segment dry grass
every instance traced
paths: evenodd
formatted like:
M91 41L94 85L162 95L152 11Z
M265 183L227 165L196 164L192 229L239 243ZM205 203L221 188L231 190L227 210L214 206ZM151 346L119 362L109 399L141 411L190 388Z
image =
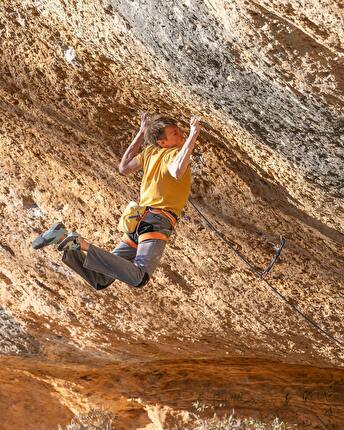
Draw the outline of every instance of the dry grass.
M195 415L195 423L191 430L296 430L296 426L289 425L282 422L277 418L271 423L263 423L251 418L246 419L236 418L233 411L232 415L219 418L215 415L211 418L207 419L201 419ZM91 409L88 414L77 414L72 420L70 424L63 428L59 425L57 430L116 430L114 422L115 422L116 418L112 413L102 410Z
M58 426L58 430L115 430L114 423L116 417L112 413L102 410L98 410L92 409L86 414L79 414L75 416L72 420L70 424L63 428L60 426Z
M296 426L292 426L288 424L283 423L277 418L271 423L263 423L252 418L235 418L234 411L230 416L226 416L220 419L216 415L209 419L198 419L195 425L192 430L296 430Z

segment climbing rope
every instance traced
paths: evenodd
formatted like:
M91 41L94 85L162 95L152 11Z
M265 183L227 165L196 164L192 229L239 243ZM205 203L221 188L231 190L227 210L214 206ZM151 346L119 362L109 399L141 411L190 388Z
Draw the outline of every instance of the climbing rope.
M263 281L266 286L280 299L309 323L314 328L341 347L344 347L344 343L337 339L322 328L295 305L289 302L288 299L266 280L265 278L270 271L280 255L285 244L286 240L282 237L281 238L280 246L278 248L274 256L267 267L261 271L257 270L255 266L235 248L234 244L229 241L221 232L217 230L194 203L193 199L189 198L189 202L195 210L205 222L210 229L240 258L259 279Z
M236 255L248 266L250 270L256 274L260 278L266 277L271 270L281 253L286 241L283 237L281 237L280 244L277 249L269 264L264 270L258 271L254 265L235 248L234 244L231 243L222 233L217 230L203 214L194 203L193 199L189 198L189 202L214 233L231 248Z

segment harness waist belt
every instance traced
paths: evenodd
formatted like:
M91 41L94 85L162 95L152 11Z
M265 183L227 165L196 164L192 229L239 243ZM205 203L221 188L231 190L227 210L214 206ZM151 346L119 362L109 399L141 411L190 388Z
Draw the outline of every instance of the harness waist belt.
M152 213L155 213L160 214L168 218L171 223L171 224L174 228L176 224L178 219L176 214L175 214L171 211L166 210L158 208L148 207L147 206L147 210Z

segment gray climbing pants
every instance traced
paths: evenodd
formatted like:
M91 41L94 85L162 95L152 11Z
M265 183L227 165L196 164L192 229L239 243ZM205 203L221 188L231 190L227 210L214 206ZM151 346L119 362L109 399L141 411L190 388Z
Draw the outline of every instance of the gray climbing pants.
M166 242L162 240L147 240L138 245L137 250L123 242L120 242L119 246L112 251L108 252L94 245L90 245L89 249L87 253L80 251L65 251L62 260L65 264L81 276L89 285L98 290L104 289L117 279L131 286L135 287L140 285L146 273L150 277L153 272L159 264L165 248Z
M135 234L129 235L131 240L137 244L137 249L122 241L113 251L109 252L91 244L87 253L80 251L64 251L62 261L69 267L83 278L89 285L98 290L104 289L116 280L119 280L133 287L141 287L147 282L152 274L159 264L161 260L167 241L158 239L151 239L145 240L139 243L138 237L142 234L148 231L153 232L159 232L168 237L172 234L173 228L169 220L164 216L157 214L147 213L141 222Z

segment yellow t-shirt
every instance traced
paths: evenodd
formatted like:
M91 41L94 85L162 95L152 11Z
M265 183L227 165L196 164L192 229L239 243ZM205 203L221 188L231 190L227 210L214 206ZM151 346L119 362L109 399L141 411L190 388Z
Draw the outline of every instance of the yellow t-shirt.
M172 177L168 170L168 166L179 152L180 148L162 148L154 145L150 145L136 156L143 168L143 177L140 192L140 206L150 206L172 211L179 216L188 199L191 187L191 170L189 165L182 177L178 180Z

